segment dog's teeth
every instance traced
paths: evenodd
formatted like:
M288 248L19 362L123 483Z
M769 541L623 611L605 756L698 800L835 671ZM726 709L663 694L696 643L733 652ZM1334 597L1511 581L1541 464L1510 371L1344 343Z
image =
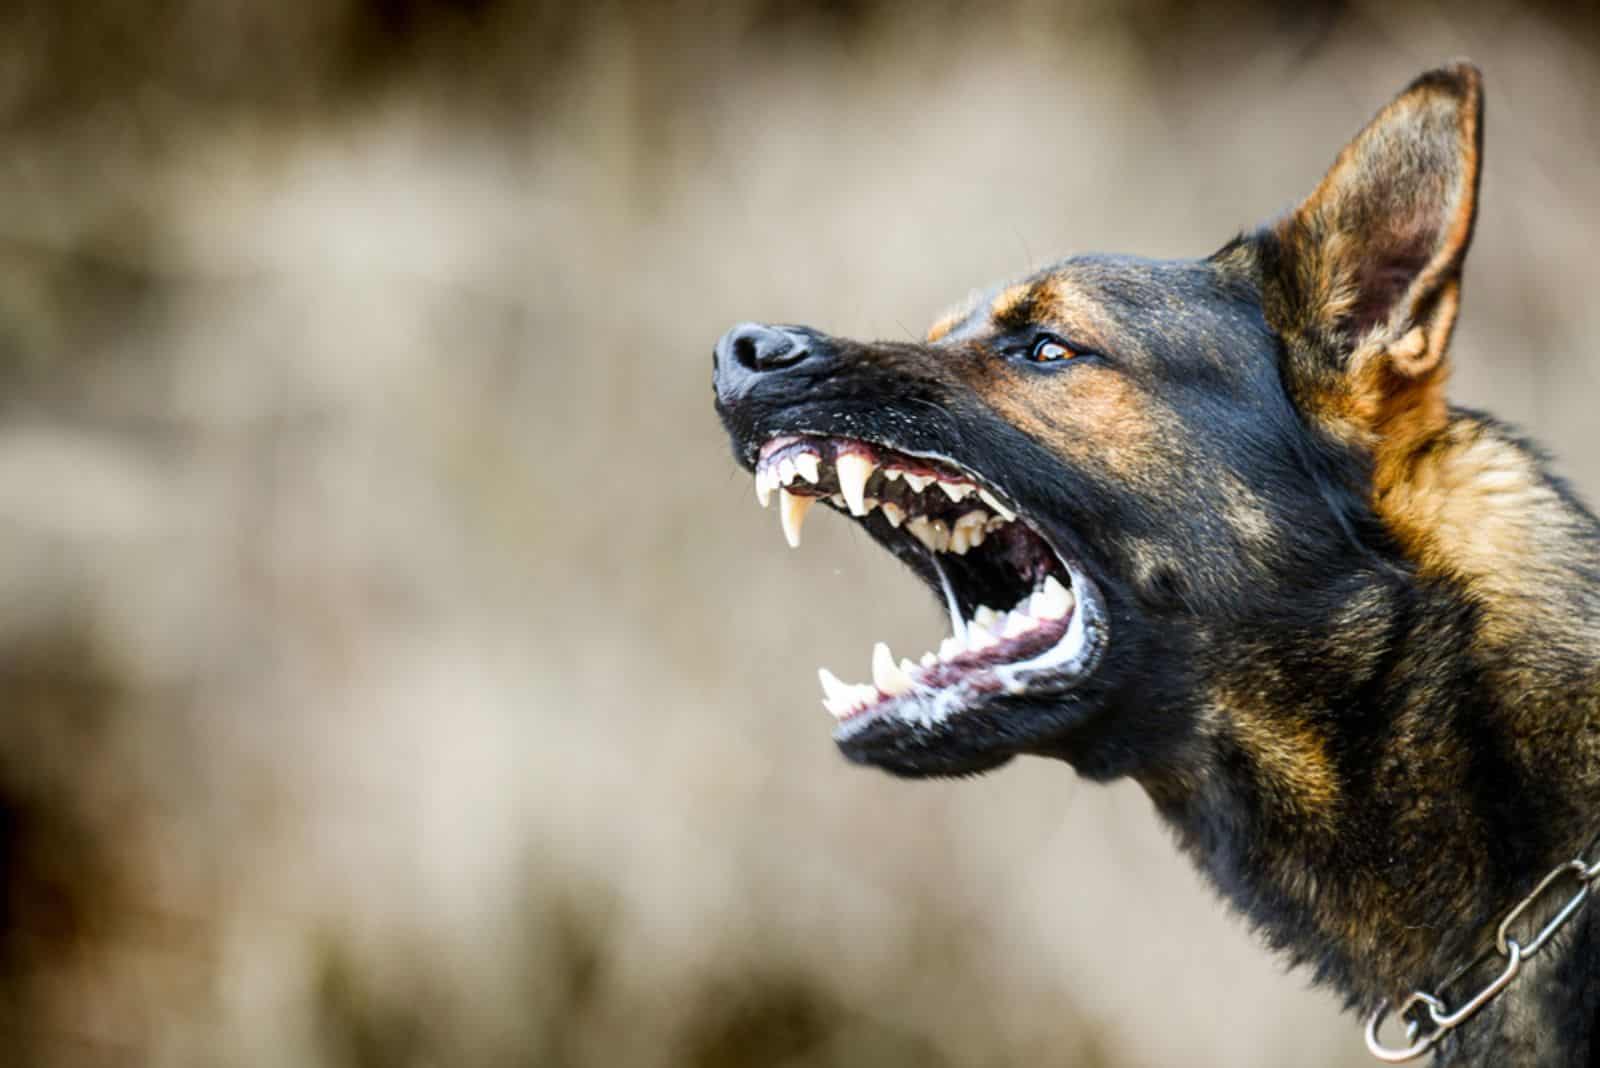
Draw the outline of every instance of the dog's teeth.
M950 529L948 524L942 520L933 520L929 525L933 541L933 547L940 552L948 551L950 544Z
M951 530L949 545L949 551L959 555L964 555L970 547L968 532L965 528L958 526Z
M934 652L929 651L924 653L920 659L920 665L924 668L931 668L937 665L939 658Z
M986 605L980 605L973 614L973 621L987 627L990 626L1000 618L999 613L994 609Z
M997 645L999 640L986 628L981 627L969 628L968 635L968 646L971 651L978 652Z
M1016 519L1016 514L1003 504L987 489L979 489L979 498L1008 523Z
M880 642L874 646L872 662L873 683L878 690L889 696L896 696L912 689L912 679L905 669L896 664L886 643Z
M899 667L902 673L906 675L908 679L917 671L918 666L908 658L902 658L899 663Z
M828 500L834 505L838 507L844 507L846 504L844 497L839 494L834 494L829 496Z
M814 484L819 481L820 473L820 459L815 453L804 452L795 456L793 460L794 466L798 474L808 482Z
M780 519L785 537L791 548L798 548L801 542L801 530L807 512L814 502L813 498L792 494L786 489L779 489Z
M997 515L989 518L985 523L984 529L986 534L991 533L1007 525L1009 521Z
M968 496L975 491L975 487L967 483L961 483L939 480L937 485L951 501L958 502Z
M1064 617L1073 607L1073 594L1052 575L1047 577L1042 588L1031 597L1029 603L1029 612L1040 619L1058 619Z
M938 652L939 659L948 661L960 655L966 651L966 647L954 636L942 639Z
M818 677L824 692L824 707L836 717L841 718L853 709L854 688L842 682L826 668L819 668Z
M891 501L886 501L878 505L884 516L892 528L899 528L905 520L905 512L903 508Z
M853 705L853 709L860 709L876 703L879 698L879 689L873 684L859 684L851 688Z
M787 486L793 482L797 474L796 465L792 459L786 457L779 462L778 469L778 477L781 484Z
M776 473L769 467L760 469L756 472L754 480L757 499L763 508L769 507L772 490L776 488Z
M932 476L923 476L917 475L911 472L904 472L903 477L908 486L917 494L921 494L934 479Z
M867 512L864 499L866 485L877 465L873 460L859 453L845 453L836 458L835 465L841 491L853 515L864 516Z
M884 478L889 481L897 480L902 477L903 471L896 468L885 468L882 472Z
M1005 624L1001 632L1001 637L1007 639L1019 637L1035 627L1038 621L1023 611L1014 611L1007 616Z
M933 524L925 516L919 515L912 517L906 521L906 529L931 551L938 551L936 536L933 529Z

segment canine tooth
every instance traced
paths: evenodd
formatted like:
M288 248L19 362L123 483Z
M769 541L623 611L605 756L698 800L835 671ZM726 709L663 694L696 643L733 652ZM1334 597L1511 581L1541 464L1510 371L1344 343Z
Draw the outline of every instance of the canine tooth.
M974 492L975 488L972 484L946 481L941 479L937 482L939 487L951 501L958 502Z
M980 499L1005 520L1008 522L1016 520L1016 514L1003 504L987 489L978 489Z
M787 489L780 489L780 520L785 537L791 548L798 548L801 542L801 531L806 513L814 502L814 498L791 494Z
M803 452L794 457L793 462L797 473L808 482L814 484L819 481L820 473L820 459L815 453Z
M864 516L867 511L864 498L866 485L876 467L875 461L859 453L846 453L838 456L835 465L841 491L847 502L853 515Z
M905 520L905 512L903 508L891 501L884 501L879 506L885 518L893 528L899 528Z
M921 476L908 471L904 472L903 477L907 484L916 494L921 494L934 479L932 476Z
M873 683L878 690L890 696L895 696L906 692L912 688L912 681L908 672L896 664L886 643L878 642L874 647L872 662Z
M1000 618L1000 614L994 609L986 605L980 605L973 614L973 621L987 627L990 626Z
M936 535L932 524L925 516L919 515L912 517L906 521L906 528L911 533L931 551L938 551Z
M1037 621L1025 612L1015 611L1008 615L1000 637L1009 639L1018 637L1032 629L1037 625Z
M841 718L853 708L853 688L840 680L825 668L819 668L818 676L824 692L824 707L837 718Z
M755 489L758 501L764 509L769 506L771 494L777 485L776 473L769 467L760 469L755 473Z
M778 469L778 476L781 484L787 485L793 482L797 475L796 465L792 459L786 457L779 462Z

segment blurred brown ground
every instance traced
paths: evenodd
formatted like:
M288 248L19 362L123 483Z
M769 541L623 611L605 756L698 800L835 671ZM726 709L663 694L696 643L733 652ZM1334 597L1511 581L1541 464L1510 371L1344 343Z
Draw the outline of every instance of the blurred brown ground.
M0 12L0 676L0 1064L49 1066L1358 1065L1357 1023L1266 954L1174 854L1137 790L1082 787L1065 767L1027 761L976 783L906 784L844 765L815 701L815 664L862 672L872 640L921 649L941 631L937 610L872 547L823 517L792 554L728 458L709 403L709 347L734 320L798 320L865 336L913 333L965 290L1079 249L1201 255L1306 192L1347 135L1418 69L1463 54L1484 66L1491 95L1484 209L1458 339L1456 397L1518 421L1554 449L1582 492L1599 488L1598 45L1594 6L1043 4L558 4L355 0L72 5L29 0Z

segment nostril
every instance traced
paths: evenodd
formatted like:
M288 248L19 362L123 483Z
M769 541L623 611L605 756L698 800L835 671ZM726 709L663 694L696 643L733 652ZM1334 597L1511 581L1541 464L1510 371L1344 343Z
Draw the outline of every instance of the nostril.
M779 328L755 323L746 323L734 328L725 337L719 349L729 360L750 371L761 372L789 366L800 361L809 354L804 339Z

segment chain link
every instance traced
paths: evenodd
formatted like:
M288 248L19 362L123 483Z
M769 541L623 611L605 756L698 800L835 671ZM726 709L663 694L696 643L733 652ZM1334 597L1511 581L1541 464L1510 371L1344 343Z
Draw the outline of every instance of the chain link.
M1386 1046L1379 1032L1391 1010L1387 1001L1381 1002L1367 1019L1365 1034L1368 1050L1376 1059L1388 1063L1400 1063L1420 1057L1482 1008L1516 978L1524 962L1533 957L1589 900L1594 882L1600 878L1600 860L1588 864L1580 857L1555 867L1499 922L1493 944L1437 987L1441 993L1494 955L1505 959L1498 974L1453 1010L1440 994L1414 990L1393 1013L1405 1022L1407 1046ZM1568 899L1526 943L1511 934L1511 927L1541 901L1555 899L1551 888L1569 880L1575 888ZM1425 1011L1425 1017L1417 1015L1419 1008Z

